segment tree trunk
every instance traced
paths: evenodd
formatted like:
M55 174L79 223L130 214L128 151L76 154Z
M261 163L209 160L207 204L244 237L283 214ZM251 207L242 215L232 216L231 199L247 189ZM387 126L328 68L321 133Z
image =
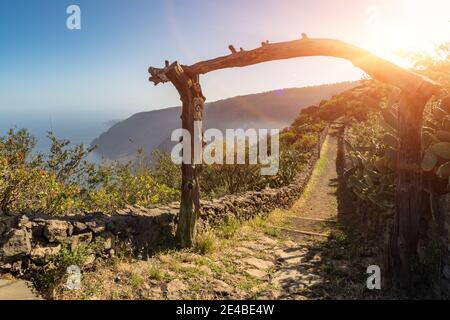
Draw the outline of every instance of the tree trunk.
M199 212L200 206L198 175L201 169L201 164L194 164L195 140L194 121L201 121L203 113L204 103L205 99L201 91L198 76L192 77L188 76L180 65L176 62L167 67L165 73L167 77L175 86L181 96L182 106L182 128L187 130L190 134L191 152L190 159L190 163L182 163L181 169L182 173L181 200L176 235L177 240L181 247L192 247L195 236L196 228L196 223ZM202 143L196 146L202 148Z

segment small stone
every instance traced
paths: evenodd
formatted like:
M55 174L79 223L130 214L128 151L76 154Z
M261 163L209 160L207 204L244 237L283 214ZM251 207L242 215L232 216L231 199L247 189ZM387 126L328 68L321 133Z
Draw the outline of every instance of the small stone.
M260 279L262 279L266 277L266 273L263 271L256 269L248 269L244 271L251 276Z
M275 250L275 255L279 258L287 261L290 260L298 258L303 258L306 252L304 249L299 249L290 248L282 250L282 249Z
M20 274L21 275L23 274L22 265L22 261L20 260L18 261L16 261L12 263L11 272Z
M4 270L8 270L12 268L12 264L10 263L6 263L0 262L0 270L2 269Z
M297 270L293 269L282 269L278 271L277 271L273 277L273 283L278 286L281 287L286 287L290 286L294 282L298 282L302 279L303 275L302 273Z
M85 246L91 243L93 236L91 232L81 234L72 236L71 239L71 250L74 251L81 245L83 245Z
M31 247L30 234L23 229L14 229L6 234L6 240L0 246L0 256L6 263L11 262L17 261L31 252Z
M271 268L275 265L274 264L273 262L260 259L253 257L249 258L243 259L243 263L244 262L258 269L266 270Z
M253 254L253 251L245 247L239 247L234 250L237 251L239 253L251 255Z
M233 288L229 285L223 281L221 280L216 279L214 282L214 292L219 294L226 295L231 295L233 292Z
M73 223L72 221L73 228L74 226L74 231L78 233L84 232L87 228L87 225L83 223L78 221L74 221Z
M44 228L44 235L49 241L50 242L62 242L67 239L67 237L71 234L73 230L73 226L66 221L54 220L48 220Z
M153 286L146 290L147 292L148 298L153 299L161 300L162 298L163 293L160 287L158 286Z
M267 249L267 247L266 245L251 241L243 241L241 245L250 249L255 250L262 251Z
M89 266L93 264L95 262L96 258L95 254L91 254L87 256L83 263L83 267Z
M173 280L167 284L167 292L170 294L175 293L181 291L183 291L187 289L187 287L184 282L178 279L174 279L176 280Z
M57 244L59 245L51 245L44 247L37 246L37 247L32 248L30 256L32 260L38 263L43 263L47 261L50 257L56 255L61 249L61 245Z
M105 232L96 238L97 240L101 239L102 240L103 248L101 249L108 250L109 250L113 248L114 246L114 236L113 234L109 232Z
M26 228L31 229L32 225L31 221L29 219L26 215L24 215L19 219L18 226L21 228Z
M90 230L96 234L100 233L105 231L106 227L104 223L95 221L87 221L89 222L85 222L85 223Z
M298 245L296 242L289 240L285 241L283 243L285 246L290 248L295 247Z
M264 236L260 237L259 236L259 241L263 242L263 243L268 245L273 246L277 245L277 241L271 238Z
M160 287L159 286L156 286L152 287L150 291L154 294L156 294L161 295L162 293L162 291Z
M322 260L321 256L319 254L315 254L313 258L312 257L311 261L316 262L321 262Z
M112 249L113 245L113 239L109 237L110 238L106 238L103 244L104 251L105 250L107 250Z

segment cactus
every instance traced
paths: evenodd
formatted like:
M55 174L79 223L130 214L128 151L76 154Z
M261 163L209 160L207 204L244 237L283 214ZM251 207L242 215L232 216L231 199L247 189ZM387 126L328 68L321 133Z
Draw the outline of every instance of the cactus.
M450 132L448 131L443 130L439 130L437 131L436 132L436 136L440 141L445 142L450 142Z
M443 164L437 169L436 175L437 174L439 178L444 179L449 179L450 177L450 162L447 162Z
M440 142L440 140L431 132L433 131L423 131L422 134L422 143L425 148L429 146L434 143Z
M443 130L450 131L450 118L446 118L442 120L442 124L441 126Z
M439 125L433 120L425 120L425 126L431 128L433 131L437 129Z
M422 129L422 142L425 150L422 163L422 169L427 172L434 172L436 176L442 179L448 179L450 185L449 171L450 149L450 96L442 100L439 106L434 106L429 114L426 115L425 125Z
M362 130L358 134L346 141L347 158L352 159L351 167L346 173L349 181L348 186L357 197L365 202L369 202L383 209L382 212L388 212L392 213L395 207L394 203L395 169L400 141L397 130L397 108L389 106L381 110L382 117L378 118L378 123L384 130L384 136L372 136L378 131L373 127ZM423 171L428 172L448 181L450 186L450 97L438 107L434 107L431 112L425 115L424 125L422 129L422 141L424 153L421 165ZM430 204L433 200L434 190L426 190L430 195ZM355 137L360 136L362 131L362 135L367 135L372 139L361 139ZM353 140L357 144L352 144Z
M450 115L444 110L437 106L433 108L432 113L432 114L435 119L442 119Z
M431 149L435 154L436 155L446 160L450 160L450 142L440 142L432 145Z
M392 210L394 205L393 198L393 181L394 177L390 169L395 163L397 155L398 140L396 131L384 119L380 119L379 123L383 123L389 133L386 134L383 139L389 146L385 148L383 144L371 139L367 140L363 139L358 145L352 145L352 138L344 143L351 145L346 148L347 152L347 159L353 159L351 164L353 167L345 171L348 178L348 186L358 199L368 202L381 208L383 212L387 210ZM396 121L394 116L395 112L390 111L387 113L393 117L390 119ZM371 135L376 131L368 129L368 134ZM382 153L384 153L384 156L376 156Z
M421 166L423 170L428 172L433 170L438 162L438 159L434 152L430 149L432 148L428 148L425 152L422 161Z

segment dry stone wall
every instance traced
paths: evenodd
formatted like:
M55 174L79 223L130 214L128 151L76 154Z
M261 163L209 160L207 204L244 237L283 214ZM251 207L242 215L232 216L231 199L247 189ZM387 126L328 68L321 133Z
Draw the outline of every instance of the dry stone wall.
M95 246L97 255L105 256L113 256L118 244L127 244L136 253L150 254L152 250L171 243L173 239L174 222L176 215L177 209L172 207L164 207L148 209L139 207L131 207L112 215L104 215L100 213L91 215L60 217L30 214L0 217L0 272L11 272L19 274L39 268L47 264L51 257L59 253L63 247L74 252L81 246ZM89 259L94 263L95 256Z

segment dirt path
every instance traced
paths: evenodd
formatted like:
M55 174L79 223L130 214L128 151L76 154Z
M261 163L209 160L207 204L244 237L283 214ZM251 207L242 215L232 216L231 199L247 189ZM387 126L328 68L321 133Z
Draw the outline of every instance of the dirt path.
M108 299L269 299L374 298L374 294L366 289L366 268L373 260L362 242L355 238L351 238L341 223L344 208L338 183L338 171L336 167L338 150L337 129L332 129L323 146L321 156L316 165L312 177L300 199L288 210L274 210L267 219L256 218L241 225L231 222L221 229L206 233L199 237L196 250L162 252L146 261L122 259L97 267L95 271L84 274L81 291L68 291L61 288L55 290L55 298Z
M0 300L41 300L42 298L38 295L30 282L11 278L0 279Z

